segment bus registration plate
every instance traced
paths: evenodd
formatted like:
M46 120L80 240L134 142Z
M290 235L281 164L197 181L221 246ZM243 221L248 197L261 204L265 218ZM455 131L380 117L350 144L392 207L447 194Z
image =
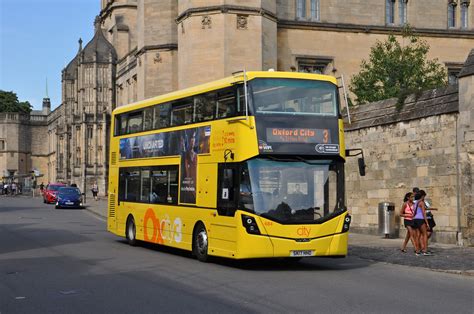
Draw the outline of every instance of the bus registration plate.
M291 251L290 252L290 256L295 257L301 257L314 256L314 250L293 250Z

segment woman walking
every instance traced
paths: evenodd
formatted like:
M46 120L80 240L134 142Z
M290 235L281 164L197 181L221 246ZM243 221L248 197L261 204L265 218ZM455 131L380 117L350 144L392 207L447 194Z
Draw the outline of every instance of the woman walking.
M404 217L404 225L407 230L406 236L401 248L401 252L406 253L406 249L408 242L410 239L415 249L415 253L419 251L418 239L419 237L418 230L414 226L414 219L413 221L414 213L414 202L413 204L414 197L414 193L410 192L405 195L403 204L400 210L400 217Z

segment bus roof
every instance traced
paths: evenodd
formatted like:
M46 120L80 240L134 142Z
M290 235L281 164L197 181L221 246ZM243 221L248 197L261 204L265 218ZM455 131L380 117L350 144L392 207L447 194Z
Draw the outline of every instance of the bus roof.
M118 114L136 110L141 108L182 98L222 88L224 88L243 81L243 72L237 72L232 76L199 85L165 94L133 103L118 107L119 108L114 109L113 114ZM337 81L335 77L326 75L314 74L298 72L266 71L251 71L246 72L248 81L257 78L282 78L301 79L325 81L330 82L337 85Z

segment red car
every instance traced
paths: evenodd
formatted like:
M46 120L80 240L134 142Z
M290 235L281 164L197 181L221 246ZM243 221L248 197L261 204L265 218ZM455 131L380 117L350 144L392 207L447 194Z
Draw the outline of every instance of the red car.
M44 203L55 203L56 201L56 196L58 192L59 188L67 186L65 184L61 183L52 183L47 185L43 192L43 199Z

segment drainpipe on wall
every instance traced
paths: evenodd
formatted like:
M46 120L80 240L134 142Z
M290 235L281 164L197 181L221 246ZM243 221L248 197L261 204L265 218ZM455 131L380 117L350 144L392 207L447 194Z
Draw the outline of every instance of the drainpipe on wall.
M461 229L461 211L460 188L460 168L459 147L458 124L458 122L459 114L455 121L456 129L456 192L457 198L456 202L457 212L457 226L456 235L457 245L459 246L463 246L463 239Z

